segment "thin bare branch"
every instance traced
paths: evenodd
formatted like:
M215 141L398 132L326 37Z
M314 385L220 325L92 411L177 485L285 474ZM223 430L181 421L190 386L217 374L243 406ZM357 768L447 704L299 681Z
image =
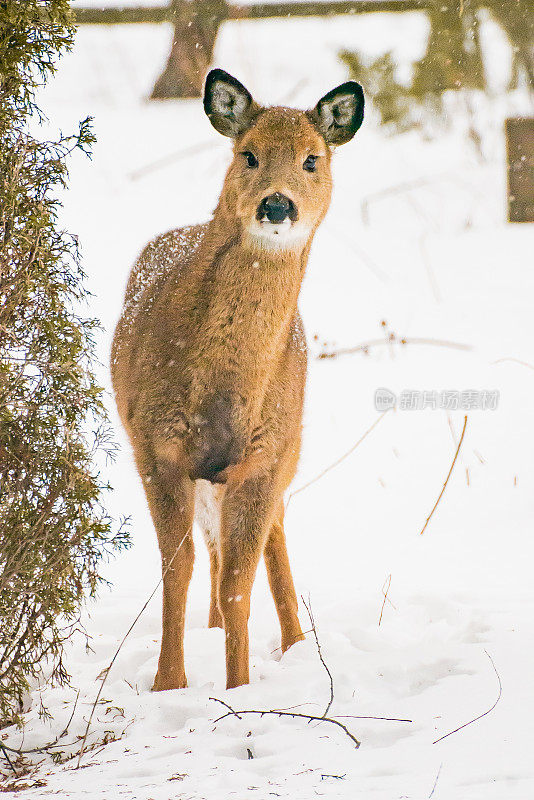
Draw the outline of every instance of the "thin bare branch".
M229 704L224 701L220 699L210 697L209 699L219 703L226 707L230 713L234 715L239 719L241 719L240 715L239 717L239 712L234 711L234 710Z
M328 676L330 684L330 697L322 717L326 718L334 700L334 688L333 677L331 672L323 657L314 619L310 597L308 597L308 602L305 601L303 596L301 595L302 602L305 607L308 614L312 630L315 640L319 658Z
M490 714L495 708L501 699L502 693L502 684L501 679L493 660L490 654L485 650L484 650L490 661L498 681L498 695L491 707L481 714L456 728L448 733L440 737L432 743L435 744L465 728L476 722Z
M428 234L424 233L419 236L419 246L421 257L427 276L428 281L436 302L441 304L442 300L442 297L427 247L427 242Z
M397 718L392 718L380 716L366 715L336 715L337 718L342 719L344 718L349 719L354 719L373 720L393 722L408 723L413 723L413 719Z
M432 798L435 792L437 785L441 772L443 765L443 763L441 763L438 770L432 789L429 795L429 800Z
M352 733L348 729L348 728L336 719L329 717L316 716L301 713L280 711L276 710L242 710L236 711L226 703L217 698L209 697L210 700L222 704L231 710L214 720L215 724L230 716L234 716L240 718L245 715L251 715L263 717L266 716L276 716L280 718L285 717L295 719L303 719L309 722L325 722L336 726L342 730L354 744L356 749L360 747L360 743Z
M526 367L534 371L534 366L528 362L516 358L510 357L501 358L492 362L493 364L497 364L509 362L518 364Z
M198 154L204 151L216 148L219 143L210 141L204 141L181 149L160 158L130 173L128 177L133 181L139 179L152 172L166 167L176 162Z
M280 646L271 651L271 655L282 651L282 647ZM299 635L295 637L292 641L290 646L298 641L300 641L300 633ZM303 630L302 635L306 636L307 634L312 633L312 629L308 630L304 631Z
M422 535L426 529L443 495L451 475L459 453L464 437L466 429L468 416L467 418L467 414L464 418L464 423L461 435L455 455L441 491L420 533Z
M384 584L382 590L383 595L383 599L378 625L380 627L382 620L385 606L388 596L389 589L391 585L392 576L390 573Z
M2 741L0 741L0 748L9 766L13 772L16 777L18 777L18 773L8 753L8 748L4 745Z
M333 225L331 221L323 223L325 228L338 242L341 239L355 253L360 260L370 271L374 275L383 283L389 281L389 276L369 255L350 235L348 235L343 227Z
M452 341L420 337L403 337L399 338L392 334L394 338L382 339L375 339L363 342L353 347L322 351L316 357L317 360L327 359L345 355L350 355L360 352L367 353L371 347L387 346L390 347L394 343L404 346L409 345L422 345L447 348L464 351L471 351L473 347L469 345Z
M301 90L306 87L310 84L310 78L302 78L294 85L292 89L287 92L280 98L279 103L281 105L286 105L294 101L294 100L298 95Z
M289 497L286 506L286 512L292 498L299 493L303 491L322 478L326 474L340 464L356 450L357 448L374 429L382 419L391 409L386 409L386 411L382 412L373 423L350 449L311 480L306 483L292 492Z

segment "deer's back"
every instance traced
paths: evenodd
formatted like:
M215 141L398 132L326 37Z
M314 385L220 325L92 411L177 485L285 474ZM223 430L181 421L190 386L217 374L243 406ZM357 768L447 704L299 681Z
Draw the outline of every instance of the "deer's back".
M166 286L171 283L187 281L188 271L206 231L207 224L174 229L151 240L142 251L131 272L127 284L122 312L114 335L111 357L111 372L120 415L125 423L128 416L128 403L132 396L138 394L142 389L146 373L147 359L153 360L152 356L156 351L154 339L159 338L161 331L158 322L160 300Z

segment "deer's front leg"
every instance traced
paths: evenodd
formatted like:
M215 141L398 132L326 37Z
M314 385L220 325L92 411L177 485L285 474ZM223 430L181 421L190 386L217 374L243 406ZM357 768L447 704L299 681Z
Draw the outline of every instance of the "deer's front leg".
M247 481L235 489L229 487L223 502L222 515L219 581L219 606L223 620L225 633L227 688L232 688L249 682L249 658L248 625L251 591L258 563L262 554L273 511L276 506L268 480L257 478Z
M175 470L159 469L156 465L144 479L145 489L152 518L156 529L161 556L163 580L162 636L158 668L152 689L156 691L187 687L184 663L183 639L187 593L192 573L194 558L194 549L192 533L194 494L193 485L188 477L178 475Z

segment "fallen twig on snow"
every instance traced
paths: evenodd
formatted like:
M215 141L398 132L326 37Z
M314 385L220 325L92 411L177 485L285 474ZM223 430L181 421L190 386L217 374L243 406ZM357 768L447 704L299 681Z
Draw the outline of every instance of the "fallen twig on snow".
M322 716L276 709L264 710L255 709L237 710L220 698L210 697L209 699L222 705L226 708L228 712L213 720L215 724L230 716L234 716L241 720L244 715L286 717L296 719L304 719L309 723L313 721L320 722L327 722L340 728L351 740L357 749L361 744L347 727L336 718L327 716L334 700L334 684L332 674L324 659L316 629L311 603L308 599L308 603L301 597L303 603L308 613L314 636L320 661L328 675L330 683L330 698ZM364 715L339 715L339 718L361 719L411 723L413 720Z
M433 515L444 493L458 456L464 437L466 429L468 416L467 418L467 414L464 418L464 423L461 435L455 455L441 491L420 533L423 534L427 527L431 518Z
M432 744L435 744L465 728L478 721L491 713L500 701L502 694L502 684L501 679L493 660L490 654L485 650L484 650L490 661L498 681L498 695L491 707L481 714L435 740Z
M360 743L347 727L334 718L326 716L334 700L334 686L332 674L323 657L319 640L316 629L310 599L307 604L303 597L301 598L309 616L311 627L315 640L319 658L324 668L328 675L330 683L330 697L324 712L322 716L308 714L297 712L281 710L241 710L237 711L226 702L218 698L210 697L209 699L222 705L228 710L227 713L214 720L214 724L224 719L229 716L234 716L241 720L243 715L253 715L262 717L267 715L297 719L305 719L309 723L313 721L322 722L326 722L335 725L344 731L354 744L359 749Z
M380 626L382 621L385 605L388 598L388 594L391 584L392 576L390 573L384 584L382 590L383 596L383 600L379 619L378 626Z
M337 720L331 717L317 716L294 712L289 712L274 710L258 710L254 709L248 710L235 710L228 704L218 698L210 697L210 700L221 704L229 710L226 713L214 720L214 724L230 716L234 716L241 720L244 715L253 715L262 717L267 716L287 717L295 719L305 719L309 723L313 721L320 722L327 722L340 728L354 744L356 749L360 747L360 743L347 727Z
M433 786L428 799L429 800L432 798L436 789L437 785L441 772L443 766L443 762L442 762L438 770Z
M340 719L351 719L372 720L393 722L408 723L413 724L413 720L405 718L391 718L382 716L368 715L335 715Z

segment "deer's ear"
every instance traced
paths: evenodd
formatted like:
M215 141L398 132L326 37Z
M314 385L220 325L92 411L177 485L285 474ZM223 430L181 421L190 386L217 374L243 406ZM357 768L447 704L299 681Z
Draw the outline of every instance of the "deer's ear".
M247 89L235 78L223 70L214 68L207 76L203 103L205 111L215 129L223 135L235 138L242 134L249 127L259 110L259 106L255 103Z
M328 92L318 103L316 107L307 113L309 117L328 144L337 145L345 143L351 139L362 124L364 113L364 96L362 87L357 82L349 81Z

